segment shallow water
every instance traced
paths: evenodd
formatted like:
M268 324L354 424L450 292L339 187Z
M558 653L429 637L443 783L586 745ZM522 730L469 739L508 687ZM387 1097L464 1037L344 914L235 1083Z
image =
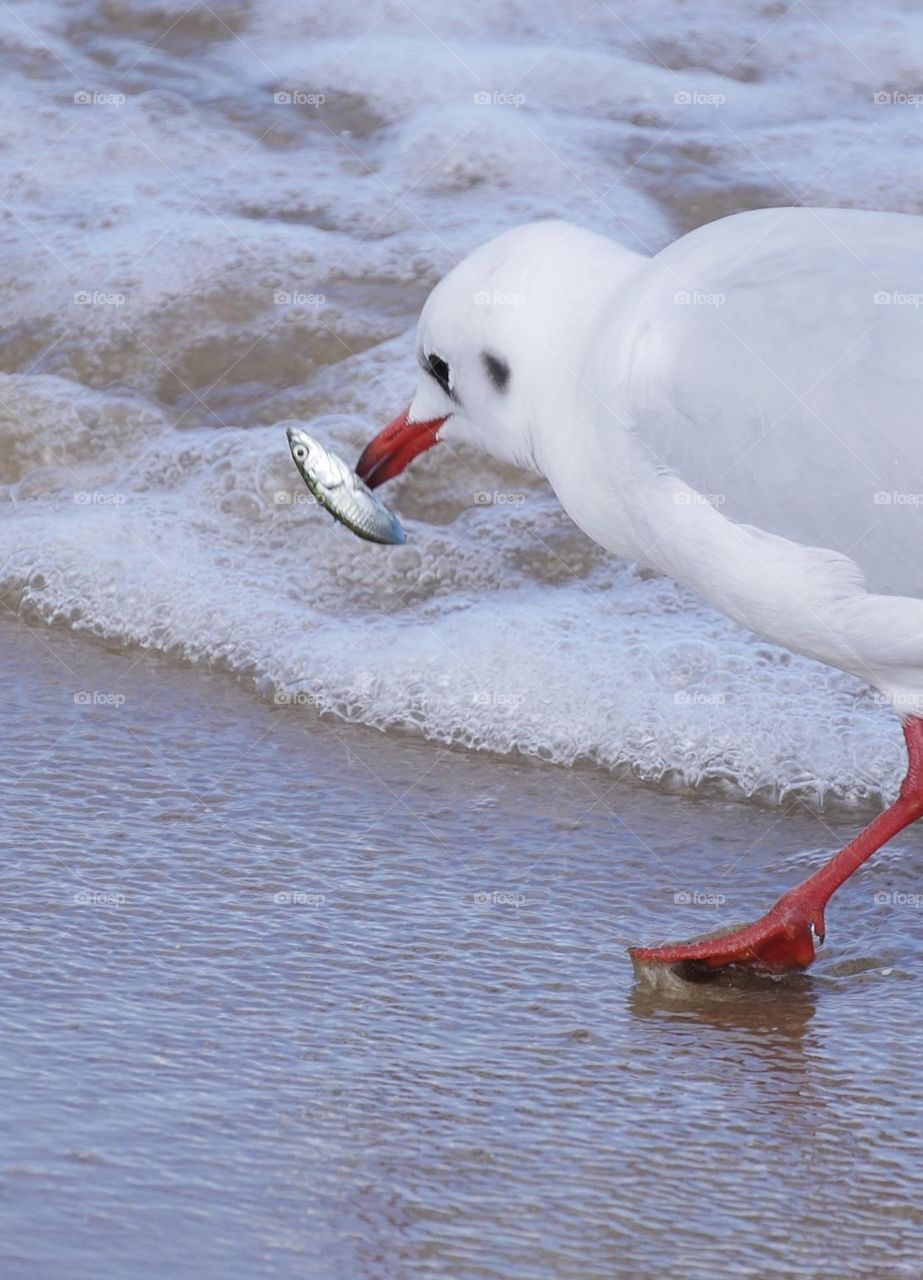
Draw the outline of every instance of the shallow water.
M751 804L703 803L619 783L609 772L495 760L316 718L310 708L263 706L225 678L136 651L108 652L62 631L0 625L10 695L1 816L11 850L3 864L1 1084L5 1115L0 1236L4 1276L145 1277L503 1277L918 1277L923 1216L920 1056L919 834L901 839L834 900L828 941L811 975L740 991L694 985L670 996L636 985L624 948L634 941L696 933L765 905L782 884L844 838L853 823Z

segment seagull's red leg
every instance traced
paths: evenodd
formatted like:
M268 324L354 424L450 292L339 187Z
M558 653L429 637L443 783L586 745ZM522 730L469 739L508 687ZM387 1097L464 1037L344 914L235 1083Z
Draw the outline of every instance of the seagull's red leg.
M630 949L632 959L645 963L684 964L711 971L735 964L768 973L807 968L815 957L814 938L824 941L824 910L832 894L881 846L923 814L923 719L914 717L905 721L903 727L908 753L908 769L897 800L851 842L811 876L784 894L763 917L754 923L720 936L689 943Z

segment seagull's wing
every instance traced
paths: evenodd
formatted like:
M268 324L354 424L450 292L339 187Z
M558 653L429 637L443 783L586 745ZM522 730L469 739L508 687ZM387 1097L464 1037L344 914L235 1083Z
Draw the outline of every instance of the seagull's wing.
M613 317L611 352L621 380L618 394L636 431L655 457L733 519L804 543L843 552L861 567L871 591L923 595L923 218L868 212L795 208L739 215L702 227L658 254L634 279Z

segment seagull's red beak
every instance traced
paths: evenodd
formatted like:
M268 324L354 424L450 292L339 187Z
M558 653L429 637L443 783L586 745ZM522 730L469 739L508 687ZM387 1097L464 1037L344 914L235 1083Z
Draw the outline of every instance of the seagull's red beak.
M405 410L369 442L358 461L356 470L361 479L370 487L374 488L401 473L418 454L430 448L438 442L438 431L445 421L445 417L422 422L408 422L409 408Z

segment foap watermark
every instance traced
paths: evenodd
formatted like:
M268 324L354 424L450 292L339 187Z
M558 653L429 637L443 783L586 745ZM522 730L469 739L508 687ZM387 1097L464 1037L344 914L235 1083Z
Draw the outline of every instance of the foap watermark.
M923 695L916 693L910 693L898 691L887 693L874 689L871 693L872 700L879 705L910 713L920 714L923 703Z
M523 306L526 300L525 295L517 293L507 293L499 291L491 291L483 290L476 293L473 298L474 304L480 306L503 306L517 307Z
M717 307L724 305L727 296L722 293L697 290L677 290L673 296L674 304L679 305Z
M679 905L705 906L712 908L717 908L725 904L726 896L717 892L709 892L696 889L694 890L678 890L673 893L673 903Z
M496 706L510 708L520 708L525 702L525 694L511 692L484 690L474 691L471 698L473 705L486 706Z
M73 694L73 703L78 706L98 706L120 708L125 704L126 698L123 694L114 692L95 690L79 690Z
M123 893L114 891L89 889L81 889L74 892L73 897L73 905L112 908L117 908L127 904L127 896Z
M326 95L321 92L313 91L309 92L296 90L290 91L281 90L273 93L273 102L277 105L307 106L315 109L323 106L326 101Z
M320 907L326 904L326 894L318 892L310 892L298 890L281 890L272 895L272 902L278 906Z
M476 491L473 496L475 505L484 506L494 505L501 506L520 506L524 504L527 496L523 493L506 493L495 491Z
M697 90L679 90L673 93L673 101L675 105L684 106L704 106L716 108L725 104L728 98L722 93L708 93Z
M117 108L122 106L126 101L126 95L119 93L113 93L96 91L82 90L74 93L73 98L74 105L81 105L113 107Z
M908 292L896 290L878 290L873 295L873 301L875 305L884 306L884 305L905 306L917 308L923 305L923 292Z
M317 696L307 691L294 691L290 692L278 690L274 693L273 700L275 706L317 706Z
M718 692L708 693L700 691L679 690L674 693L673 698L674 703L679 706L719 706L724 704L726 700L726 694Z
M923 506L923 493L917 493L901 491L876 491L873 499L874 505L883 506L895 506L918 507Z
M294 492L283 490L276 490L273 495L274 505L283 506L319 505L315 496L308 491Z
M498 91L481 91L473 93L473 101L476 106L503 106L517 109L526 104L526 98L524 94Z
M472 901L475 906L482 907L511 907L517 909L525 905L526 901L525 895L520 892L512 891L480 891L472 894Z
M726 503L726 495L719 493L702 493L686 488L680 488L673 494L674 505L685 506L704 506L721 507Z
M326 304L326 296L319 292L308 292L281 290L275 290L273 296L273 301L276 306L321 307Z
M107 506L120 506L126 503L126 495L122 493L99 491L76 491L73 496L73 500L76 505Z
M97 290L91 291L81 290L72 295L74 304L88 306L109 306L120 307L126 304L126 294L119 292L106 292Z
M873 901L876 906L887 906L903 908L923 909L923 893L909 893L893 890L876 892L873 897Z
M880 90L873 93L873 105L889 105L910 106L916 108L923 105L923 93L910 93L899 90Z

